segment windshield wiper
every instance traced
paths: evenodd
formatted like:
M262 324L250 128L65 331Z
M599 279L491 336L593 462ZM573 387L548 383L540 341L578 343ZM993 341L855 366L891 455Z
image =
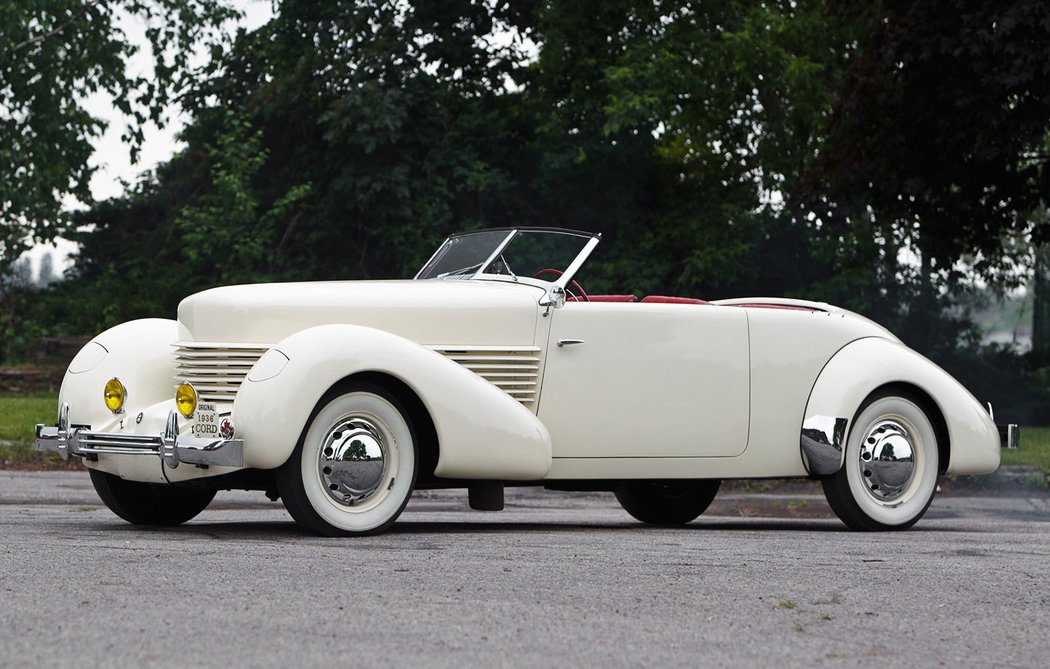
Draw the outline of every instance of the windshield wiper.
M439 274L436 278L444 278L452 276L460 276L475 271L481 267L482 263L479 263L466 267Z
M499 270L501 267L515 282L519 281L517 276L510 267L503 255L501 254L497 260L489 267L495 274L503 274Z

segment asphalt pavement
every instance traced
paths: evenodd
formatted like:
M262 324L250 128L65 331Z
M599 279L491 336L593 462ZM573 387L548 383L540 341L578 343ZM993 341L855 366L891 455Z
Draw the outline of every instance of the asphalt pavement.
M192 522L174 529L141 529L125 524L100 504L85 473L1 471L0 476L0 667L350 666L354 667L573 666L699 666L1044 667L1050 654L1050 495L1044 485L950 485L910 531L878 534L852 533L836 520L813 485L729 485L701 519L681 529L651 528L631 520L608 494L509 489L504 512L471 512L464 491L419 492L391 531L381 536L350 539L317 538L301 533L280 505L250 492L220 493L213 505Z

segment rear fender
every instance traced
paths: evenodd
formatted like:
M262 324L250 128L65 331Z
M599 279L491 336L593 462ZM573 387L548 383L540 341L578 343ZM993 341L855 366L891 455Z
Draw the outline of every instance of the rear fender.
M947 429L950 450L946 474L972 474L992 471L998 467L1000 455L998 432L989 414L965 388L938 366L902 344L885 338L870 337L854 341L838 351L820 373L809 397L801 432L802 456L808 472L816 477L834 474L842 465L846 440L857 412L864 400L879 388L892 385L912 386L929 397L943 418Z
M239 389L233 411L238 436L245 441L245 466L272 470L289 458L316 405L327 391L340 382L361 373L382 373L399 379L419 397L433 421L438 440L439 454L435 475L446 478L478 478L534 481L545 476L551 465L550 435L537 417L504 392L458 364L421 345L388 332L362 326L335 324L315 327L296 333L278 343L256 363Z

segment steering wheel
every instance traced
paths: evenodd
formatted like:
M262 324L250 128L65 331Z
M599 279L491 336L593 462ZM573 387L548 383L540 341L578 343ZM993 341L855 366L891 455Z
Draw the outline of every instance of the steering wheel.
M540 270L533 275L533 278L539 279L548 274L553 275L556 279L562 276L563 272L559 270L551 268L546 268ZM569 284L575 291L578 295L578 300L583 301L589 301L589 298L580 285L575 280L571 280Z

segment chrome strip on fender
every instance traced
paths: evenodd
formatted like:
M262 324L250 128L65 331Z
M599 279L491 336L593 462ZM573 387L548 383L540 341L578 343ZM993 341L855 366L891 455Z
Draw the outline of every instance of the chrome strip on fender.
M818 477L834 475L843 465L845 441L849 422L847 418L824 416L810 416L804 420L801 432L801 450L803 462L810 475Z

